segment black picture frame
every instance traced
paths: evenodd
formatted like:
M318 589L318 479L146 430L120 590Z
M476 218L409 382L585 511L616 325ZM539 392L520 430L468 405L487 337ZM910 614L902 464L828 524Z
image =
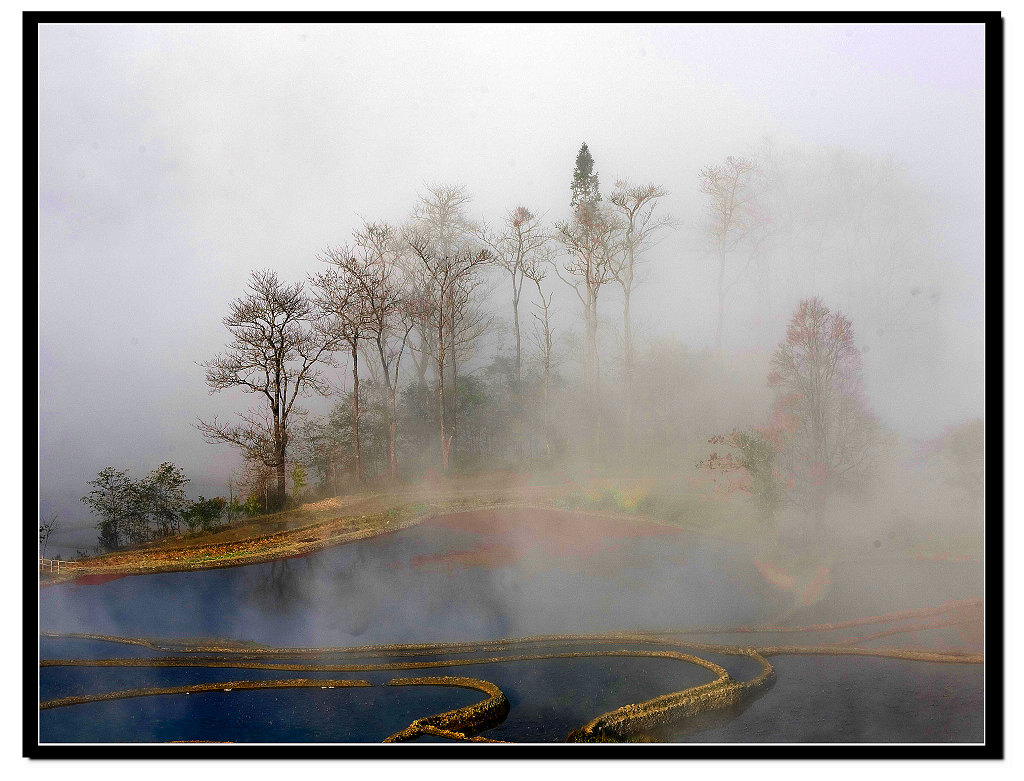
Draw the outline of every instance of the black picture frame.
M38 99L38 26L55 23L332 23L392 22L395 17L382 13L204 12L25 12L22 16L23 45L24 231L24 420L23 637L23 756L33 759L583 759L1000 759L1004 757L1004 535L1003 523L1004 447L1003 347L1004 125L1004 23L1000 12L910 12L590 13L586 21L606 24L639 23L727 24L968 23L985 25L986 130L986 439L987 460L985 536L985 740L984 744L866 744L686 744L486 745L359 744L205 745L103 745L42 744L38 742L38 578L35 570L37 509L27 499L38 494L38 462L38 316L37 219ZM565 13L444 13L406 13L396 23L569 23L579 18Z

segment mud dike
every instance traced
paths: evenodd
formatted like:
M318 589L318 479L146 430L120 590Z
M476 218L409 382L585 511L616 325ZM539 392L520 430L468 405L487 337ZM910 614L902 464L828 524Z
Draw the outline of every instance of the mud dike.
M667 727L697 726L710 718L729 718L746 704L768 691L777 677L767 657L785 655L869 656L932 663L984 664L984 655L965 651L912 648L871 648L859 644L885 637L982 621L981 600L966 600L924 609L862 618L851 621L795 627L713 627L584 635L552 635L487 641L314 648L265 647L222 641L164 641L93 634L43 632L43 637L84 639L139 646L180 656L42 660L40 667L186 667L270 670L294 672L367 672L421 670L554 659L621 657L666 659L703 667L715 677L712 681L616 709L595 718L568 734L567 742L624 742L657 740ZM469 742L497 742L480 734L501 724L511 711L508 699L495 683L468 677L440 676L393 679L384 685L458 687L482 692L487 698L468 706L416 719L408 727L386 738L384 742L411 742L424 735ZM200 692L228 692L258 689L367 687L375 685L363 679L286 678L274 680L218 682L171 687L144 688L66 697L40 702L41 710L112 700L163 695L185 696ZM883 628L865 635L814 645L744 645L690 641L692 635L827 633L872 625ZM758 663L761 672L747 682L734 679L723 667L697 653L747 657ZM371 659L384 656L389 662L347 663L346 658ZM617 644L648 647L642 648L587 648ZM478 654L470 657L436 658L458 654Z

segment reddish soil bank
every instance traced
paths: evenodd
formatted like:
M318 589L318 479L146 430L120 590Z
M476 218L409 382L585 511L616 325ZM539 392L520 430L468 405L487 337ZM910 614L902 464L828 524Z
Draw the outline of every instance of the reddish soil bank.
M414 556L411 562L414 567L479 566L498 567L516 563L529 554L559 561L562 567L573 569L572 562L600 565L601 554L620 551L626 543L642 538L681 535L683 530L646 521L607 517L579 512L540 508L523 509L487 509L462 512L433 518L424 522L424 526L440 527L473 535L468 547L439 554Z
M494 536L530 536L539 541L546 541L564 548L570 548L588 540L624 540L686 533L684 529L644 520L600 515L577 511L535 507L523 508L487 508L437 516L426 520L424 524Z
M525 553L525 549L503 544L481 544L480 546L469 549L448 552L441 554L429 554L413 555L410 561L413 567L419 568L442 569L451 569L452 565L471 566L484 566L493 567L510 565L520 561Z
M71 585L75 586L94 585L99 585L117 580L123 578L128 577L128 573L114 573L110 574L89 574L76 577L71 581Z

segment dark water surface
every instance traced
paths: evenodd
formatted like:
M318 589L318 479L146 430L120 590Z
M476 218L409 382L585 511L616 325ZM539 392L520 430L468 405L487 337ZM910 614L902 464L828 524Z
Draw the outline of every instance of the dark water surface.
M980 569L944 562L901 563L899 567L835 568L825 597L809 607L764 582L747 548L668 528L590 522L582 516L551 511L458 514L392 534L284 561L226 569L127 577L95 585L68 584L40 589L40 617L43 630L164 638L229 638L282 646L337 646L487 639L544 634L838 619L931 605L980 594ZM976 741L982 739L982 668L847 657L774 657L779 682L766 695L723 724L666 737L681 741ZM483 693L463 689L377 686L359 689L238 691L151 697L41 711L42 742L217 740L264 742L379 741L417 718L484 699ZM604 711L707 681L711 674L699 667L663 659L602 658L471 665L412 672L330 673L190 668L41 668L40 699L128 688L291 677L360 678L380 685L397 676L464 675L496 682L512 703L507 721L485 735L507 741L555 741ZM42 639L41 658L164 656L148 649L92 641ZM757 673L749 659L708 655L742 679Z
M831 657L781 656L770 659L779 678L772 689L726 723L689 734L679 731L665 735L668 740L695 742L983 742L983 668L979 665L941 664L863 657Z
M153 637L227 637L283 646L310 646L481 639L545 633L573 633L753 621L779 607L778 598L764 592L755 569L736 551L679 531L603 541L605 545L591 545L583 532L580 544L565 551L535 542L534 537L474 532L463 524L429 523L381 537L323 550L305 557L245 567L127 577L96 585L68 585L41 589L41 625L44 629ZM554 524L573 515L552 513Z

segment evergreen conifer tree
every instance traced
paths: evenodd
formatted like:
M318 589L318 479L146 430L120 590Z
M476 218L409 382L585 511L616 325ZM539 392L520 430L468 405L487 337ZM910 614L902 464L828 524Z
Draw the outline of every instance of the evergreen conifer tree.
M578 153L571 186L572 194L571 206L575 208L582 204L594 203L601 200L599 189L598 175L593 173L594 165L594 160L585 142L583 143Z

